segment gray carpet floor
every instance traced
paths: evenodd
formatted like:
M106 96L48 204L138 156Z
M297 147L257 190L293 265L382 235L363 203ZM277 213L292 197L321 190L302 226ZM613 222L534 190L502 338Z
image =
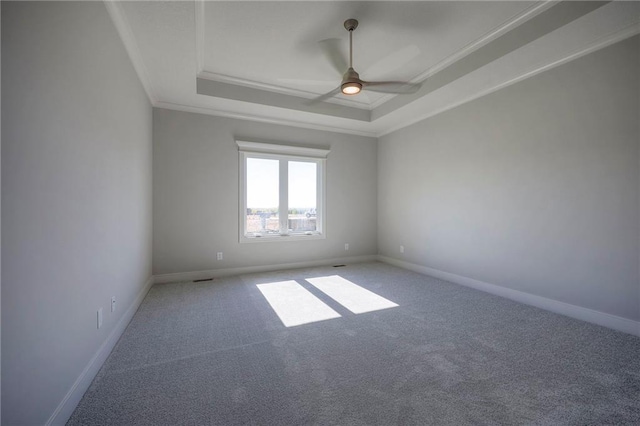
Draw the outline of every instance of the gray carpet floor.
M221 278L211 282L155 284L70 419L68 425L464 425L471 424L590 425L640 425L640 338L628 335L380 263L366 263L339 268L323 267ZM293 279L339 313L342 317L288 328L284 326L255 285ZM305 278L337 274L396 303L398 307L355 315L306 282Z

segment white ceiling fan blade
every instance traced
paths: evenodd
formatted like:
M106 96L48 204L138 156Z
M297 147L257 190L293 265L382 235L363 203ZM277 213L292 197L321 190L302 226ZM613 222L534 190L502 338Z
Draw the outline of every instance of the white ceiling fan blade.
M315 86L334 87L336 83L336 80L318 80L296 79L288 79L282 78L277 80L283 84L298 85L311 86Z
M338 74L341 76L348 69L348 64L344 50L344 41L337 38L331 38L317 42L322 51Z
M336 95L341 92L341 87L337 87L331 91L324 94L309 101L309 104L316 104L320 102L322 102Z
M331 81L315 80L293 79L278 79L278 82L290 89L299 90L316 95L323 94L336 87L336 80Z
M362 74L367 78L384 76L404 66L412 60L420 55L421 51L416 45L409 45L386 56L382 59L376 62L365 70Z
M394 81L386 81L370 82L362 81L363 85L365 89L371 91L384 93L405 94L409 94L417 92L420 89L421 85L420 83L413 83Z

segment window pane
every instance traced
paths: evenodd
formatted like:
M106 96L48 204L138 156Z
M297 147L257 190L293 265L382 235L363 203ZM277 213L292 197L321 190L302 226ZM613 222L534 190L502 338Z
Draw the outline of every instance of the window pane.
M311 162L288 161L288 225L291 233L298 233L317 230L316 222L317 220L317 163Z
M269 234L279 234L279 228L278 210L279 202L279 160L251 158L247 158L246 169L247 201L247 220L245 229L247 234L259 233L264 235Z

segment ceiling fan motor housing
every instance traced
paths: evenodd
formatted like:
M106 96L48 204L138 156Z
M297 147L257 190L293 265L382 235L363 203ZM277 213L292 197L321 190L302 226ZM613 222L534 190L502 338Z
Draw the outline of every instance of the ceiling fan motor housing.
M349 82L359 82L361 81L358 73L351 67L344 73L343 78L342 82L344 83Z

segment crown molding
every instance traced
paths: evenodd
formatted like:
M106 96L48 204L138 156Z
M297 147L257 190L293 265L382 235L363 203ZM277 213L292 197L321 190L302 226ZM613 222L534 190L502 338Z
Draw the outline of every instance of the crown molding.
M434 65L410 80L411 83L419 83L456 62L503 35L532 18L547 10L559 2L552 0L545 0L535 4L514 16L452 54L446 57ZM371 103L371 109L374 109L398 95L388 94Z
M320 102L315 103L296 96L287 95L238 85L230 84L212 80L198 78L196 81L196 94L221 99L227 99L235 101L243 102L254 105L262 105L270 108L309 113L340 119L353 120L360 122L371 122L371 111L363 109L347 107L335 104L331 105Z
M122 41L129 57L149 100L153 104L156 100L155 93L146 67L143 60L138 46L130 26L126 18L120 1L114 0L104 0L103 2Z
M204 70L198 73L197 78L205 79L233 85L237 85L265 91L277 93L308 99L313 99L323 94L319 93L290 88L252 80L234 77ZM324 101L349 107L370 111L371 109L370 104L350 99L345 99L333 97Z
M414 117L410 120L389 128L377 133L377 137L381 137L452 109L507 87L564 64L631 37L640 34L640 23L634 23L597 40L591 43L585 47L574 51L560 58L503 82L485 89L475 94L444 106L436 110L423 115L419 115Z
M375 138L378 136L376 132L370 132L345 128L336 126L318 124L301 121L276 118L244 113L240 113L227 111L204 107L199 107L163 101L156 101L152 103L154 107L172 110L202 114L221 117L252 121L300 128L361 136Z

